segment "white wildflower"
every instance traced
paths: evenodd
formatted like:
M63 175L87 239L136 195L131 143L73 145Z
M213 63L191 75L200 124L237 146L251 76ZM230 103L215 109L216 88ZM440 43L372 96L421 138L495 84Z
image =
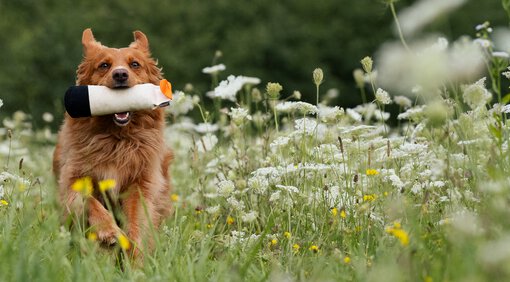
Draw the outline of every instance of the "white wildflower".
M228 198L227 201L233 209L240 211L244 210L245 206L244 202L242 200L238 200L234 197L232 196Z
M255 177L263 177L267 178L269 182L273 184L278 182L280 180L282 172L277 168L273 167L263 167L265 168L260 168L253 172L252 171L252 175Z
M363 121L362 120L362 115L359 114L359 113L352 109L346 109L346 112L349 117L353 120L359 122Z
M474 40L474 43L479 45L481 47L485 49L487 49L491 47L492 46L492 42L490 40L478 38Z
M360 135L360 134L371 131L372 130L376 128L375 126L361 125L357 126L343 127L340 127L342 135L343 134Z
M344 111L343 108L337 107L339 106L330 107L320 104L318 110L318 115L322 122L333 122L338 121L338 119L344 115Z
M249 188L254 190L255 193L260 194L264 194L267 190L269 186L269 182L267 178L266 177L254 176L249 179L247 184Z
M289 144L290 140L291 140L289 137L285 136L281 136L276 139L270 144L270 147L273 152L277 150L278 148L283 147Z
M394 99L395 104L396 104L401 107L401 108L406 109L410 108L412 105L412 101L408 98L405 96L395 96Z
M383 120L384 121L388 120L390 116L390 113L381 111L378 109L377 108L374 112L374 117L379 121Z
M294 193L298 193L299 191L297 187L293 186L277 185L276 184L276 188L278 188L288 192L290 194Z
M204 152L212 150L218 142L218 138L215 135L209 134L206 135L201 137L198 141L196 145L199 152Z
M431 48L435 43L438 40L430 37L425 39L416 41L410 46L413 52L409 52L406 48L402 47L400 42L394 42L383 45L379 54L379 70L386 75L380 77L380 85L386 89L395 90L405 93L415 86L420 85L424 88L423 94L428 95L437 95L430 89L437 89L445 84L468 78L478 77L484 66L484 55L481 49L465 38L460 39L445 50L438 48ZM433 3L438 0L432 0Z
M425 105L420 105L409 109L405 111L407 112L402 113L397 116L397 119L401 120L403 119L407 119L413 121L419 121L424 118L425 114L424 113Z
M398 16L401 22L402 32L408 36L413 34L422 29L427 24L433 21L437 18L459 7L464 4L467 0L450 0L446 1L442 0L422 0L417 2L416 2L410 7L403 10Z
M213 214L213 215L218 213L220 209L220 205L216 205L216 206L207 207L205 210L207 213L212 214Z
M4 100L0 99L0 109L3 105L3 101Z
M239 107L240 108L231 108L229 113L228 113L232 120L236 125L240 125L244 123L245 120L252 120L252 117L249 113L248 109L243 108Z
M492 99L492 95L485 87L485 83L486 77L485 77L470 85L463 85L463 99L465 103L469 105L472 109L476 109L485 105Z
M421 184L420 183L416 183L412 186L411 191L412 193L417 194L421 192L423 188Z
M184 92L180 91L175 91L173 94L173 99L170 107L167 107L168 111L172 114L176 116L185 114L194 108L193 99L190 95L186 95Z
M220 127L216 124L206 123L199 123L199 124L194 126L194 128L196 132L204 134L205 133L211 133L216 132L219 128Z
M509 59L510 57L510 56L507 52L501 51L495 51L497 52L492 52L492 57L498 58Z
M377 101L382 104L389 104L391 103L391 99L388 93L384 90L380 88L377 88L375 96Z
M317 113L317 110L318 111L316 106L309 103L298 101L299 102L287 101L286 102L282 102L276 105L275 108L277 112L288 113L293 113L312 114Z
M506 104L508 105L504 105L502 108L501 106L501 113L510 113L510 104Z
M209 66L211 67L206 67L202 69L202 72L206 74L213 74L217 73L226 69L226 66L223 64L217 64L219 65Z
M316 120L311 119L307 118L302 118L295 121L295 127L296 131L300 132L304 132L306 134L310 134L308 135L314 134L316 129L317 129L317 124Z
M236 95L238 91L242 89L245 84L255 85L260 83L260 79L252 77L236 76L231 75L225 80L221 81L219 85L215 88L213 93L210 94L214 98L219 98L236 102Z
M476 31L479 31L489 28L490 24L488 21L485 21L484 23L476 25L475 28Z
M276 191L273 193L271 195L269 199L270 202L273 202L279 200L280 198L281 191L279 190L277 191Z
M42 118L45 122L49 123L53 122L54 118L54 117L51 113L47 112L45 112L44 114L43 112Z
M254 221L256 220L258 216L258 212L256 211L251 211L247 213L244 213L241 217L242 221L245 222L249 223Z
M368 103L360 105L359 105L354 108L354 112L355 111L363 116L363 119L366 121L370 121L374 115L375 111L379 108L378 107L375 103Z
M342 158L341 152L337 145L331 144L321 144L321 145L313 149L313 155L322 160L325 162L332 163L338 160L341 160Z
M224 181L220 181L217 185L217 192L221 195L225 197L229 195L235 190L235 186L233 182L229 180L222 180Z
M501 74L506 77L508 79L510 79L510 71L506 71Z
M441 188L445 186L445 182L443 181L434 181L433 183L432 181L432 186L439 188Z

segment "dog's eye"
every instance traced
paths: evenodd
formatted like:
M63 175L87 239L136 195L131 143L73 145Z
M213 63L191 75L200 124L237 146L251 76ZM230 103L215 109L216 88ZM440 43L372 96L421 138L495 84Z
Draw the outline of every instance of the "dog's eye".
M110 66L111 65L105 62L104 62L100 64L98 68L101 69L108 69Z
M130 63L130 66L133 68L139 68L141 65L136 61L134 61Z

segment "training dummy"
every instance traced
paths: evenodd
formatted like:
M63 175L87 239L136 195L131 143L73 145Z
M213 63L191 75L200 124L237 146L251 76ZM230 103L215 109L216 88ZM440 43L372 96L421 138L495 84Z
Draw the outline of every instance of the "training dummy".
M105 86L92 85L86 86L72 86L65 92L64 102L67 113L73 118L97 116L119 113L124 112L151 109L168 106L172 98L172 90L170 82L165 79L161 81L159 86L149 83L143 84L139 84L129 88L117 89L112 89Z

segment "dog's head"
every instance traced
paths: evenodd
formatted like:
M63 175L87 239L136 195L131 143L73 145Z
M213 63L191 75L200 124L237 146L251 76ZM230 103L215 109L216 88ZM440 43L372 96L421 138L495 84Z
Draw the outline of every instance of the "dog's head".
M103 45L99 42L95 40L91 29L85 29L82 36L82 40L84 56L83 60L79 66L77 72L77 85L99 85L106 86L110 88L127 88L138 84L147 83L159 84L159 82L162 78L161 69L157 67L157 62L151 57L148 40L144 33L137 31L134 32L134 40L127 48L110 48ZM124 126L128 124L132 117L132 113L126 112L124 113L118 113L113 115L113 121L120 126Z

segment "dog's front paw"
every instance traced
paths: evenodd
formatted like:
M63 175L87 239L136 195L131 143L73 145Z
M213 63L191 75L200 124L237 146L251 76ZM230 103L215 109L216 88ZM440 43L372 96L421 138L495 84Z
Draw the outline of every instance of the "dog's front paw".
M121 232L120 228L115 225L109 225L103 224L99 227L100 226L95 226L95 228L97 236L98 241L106 245L110 246L116 244L118 239L117 239L122 232Z

